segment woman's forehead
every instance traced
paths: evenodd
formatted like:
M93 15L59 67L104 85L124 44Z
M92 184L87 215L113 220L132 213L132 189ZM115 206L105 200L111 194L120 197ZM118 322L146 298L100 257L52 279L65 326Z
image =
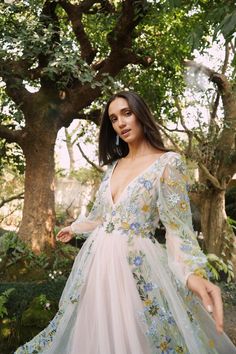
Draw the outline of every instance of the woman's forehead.
M117 97L111 102L109 106L108 111L109 116L113 114L115 114L125 109L129 108L129 106L128 102L125 98L121 97Z

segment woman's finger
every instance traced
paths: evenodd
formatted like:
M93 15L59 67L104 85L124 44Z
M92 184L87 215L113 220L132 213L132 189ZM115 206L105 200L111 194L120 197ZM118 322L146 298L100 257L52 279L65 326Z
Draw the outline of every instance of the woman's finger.
M207 280L200 278L196 277L195 275L191 275L188 280L189 289L193 291L201 300L205 308L208 312L212 314L215 321L216 329L218 333L223 333L223 306L221 297L220 290L217 286Z
M204 288L199 292L199 296L202 301L203 304L206 310L210 313L214 312L213 311L214 306L214 302L213 302L211 297L209 295L206 288Z
M213 305L213 316L215 320L218 333L222 333L223 331L223 305L222 301L220 288L212 284L207 284L207 291L212 301Z
M57 240L62 241L64 239L65 235L66 234L60 234L62 235L58 235L56 238Z
M70 237L66 237L62 239L59 241L65 242L63 243L70 241Z
M71 235L67 232L65 232L57 239L62 242L66 242L70 241L71 237Z
M64 231L62 230L58 232L56 236L58 238L60 238L64 233Z

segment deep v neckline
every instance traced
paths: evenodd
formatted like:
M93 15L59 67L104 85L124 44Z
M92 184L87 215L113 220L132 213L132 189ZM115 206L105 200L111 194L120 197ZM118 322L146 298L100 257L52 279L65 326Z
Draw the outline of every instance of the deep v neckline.
M130 181L124 188L120 194L115 203L112 195L111 182L111 181L113 174L114 171L119 161L119 160L116 161L113 166L109 177L108 186L110 200L113 207L117 206L117 205L120 201L123 195L130 185L131 185L139 178L144 174L156 163L165 155L169 152L166 152L161 155L156 159L141 172Z

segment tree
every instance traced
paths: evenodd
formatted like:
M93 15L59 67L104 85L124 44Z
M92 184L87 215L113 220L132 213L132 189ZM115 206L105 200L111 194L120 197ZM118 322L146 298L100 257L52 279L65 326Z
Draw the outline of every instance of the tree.
M201 76L205 75L214 85L204 94L206 108L209 110L209 121L204 120L199 111L197 117L198 124L194 126L191 120L193 114L191 109L191 118L187 115L186 110L189 106L196 105L192 94L187 98L174 96L174 100L179 117L179 122L177 121L177 127L172 129L165 127L165 131L177 149L186 155L186 157L196 162L199 170L199 180L194 191L194 200L201 212L201 226L204 237L204 242L205 250L209 253L213 253L226 259L230 259L235 245L233 231L228 222L225 210L225 194L227 186L236 172L236 97L234 85L225 75L230 55L228 45L226 45L225 58L221 72L217 72L194 61L185 61L185 66L191 69L190 75L194 76L199 89L199 83L201 80ZM186 134L188 138L186 144L180 146L168 130ZM192 90L197 90L196 85Z
M34 251L39 252L45 247L54 245L53 226L55 221L53 184L54 174L54 145L58 130L62 127L68 127L74 118L91 120L98 123L100 107L107 95L114 91L116 87L134 89L141 93L151 106L158 117L164 113L175 120L176 114L169 96L171 92L178 94L183 90L182 73L182 60L191 55L193 36L185 34L194 32L203 14L192 2L184 2L183 8L172 8L167 0L163 2L142 0L111 1L105 0L96 1L86 0L77 1L61 0L19 0L2 3L0 25L1 33L0 74L2 78L2 86L7 97L1 116L0 135L7 143L16 143L22 148L25 158L25 200L19 236L30 245ZM199 37L204 41L208 28L203 28ZM89 106L93 107L89 113L83 109Z
M18 120L14 125L4 124L4 117L2 112L2 124L0 128L0 137L5 139L8 143L15 142L22 148L25 158L26 165L25 176L25 198L22 221L19 232L19 237L30 245L35 252L40 252L43 248L54 245L53 225L55 220L54 203L54 145L58 130L62 127L67 127L79 113L101 94L101 89L110 81L109 77L114 77L129 63L148 65L148 60L132 51L132 43L135 36L134 30L145 15L148 5L146 1L133 1L129 0L115 5L106 0L96 1L85 0L77 3L71 3L65 0L53 1L33 1L27 2L20 1L1 5L1 36L0 73L5 86L5 92L14 104L18 113ZM88 33L94 21L100 26L105 26L102 33L96 32L89 37ZM107 36L105 41L101 36Z
M201 217L201 223L205 241L206 249L211 253L222 255L226 258L231 253L234 246L234 236L233 231L227 221L227 216L225 212L225 194L227 186L236 172L236 96L234 87L224 74L225 69L223 66L223 72L219 73L206 67L197 64L193 62L186 62L186 65L193 67L198 70L200 68L216 86L217 90L213 104L211 108L210 123L205 141L200 141L200 152L198 159L199 171L200 169L199 180L206 188L200 193ZM217 110L218 109L220 96L223 104L223 121L219 121L217 115Z
M101 96L112 92L115 86L122 87L137 88L138 83L142 84L141 94L149 86L149 94L159 79L159 92L154 97L153 108L159 99L159 113L162 97L167 101L167 91L172 87L177 87L175 79L180 82L180 62L190 52L189 39L185 42L186 32L198 19L195 14L191 16L186 12L179 10L168 11L168 4L142 0L112 1L104 0L96 1L40 0L20 1L1 4L1 18L0 23L1 35L0 72L8 99L13 107L14 123L8 124L10 113L2 114L2 124L0 128L0 136L9 143L15 142L22 148L25 158L26 167L25 174L25 200L19 236L30 245L34 251L39 252L48 245L54 245L53 228L55 218L53 185L54 171L54 145L58 130L62 127L68 127L74 118L88 118L92 121L99 122L99 110L95 107L89 115L82 110L95 100L102 101ZM150 66L154 69L143 75L141 68ZM169 40L169 46L165 45Z
M235 66L236 62L235 39L236 13L234 1L224 0L220 2L214 0L200 1L195 6L201 17L192 39L193 48L199 48L202 52L211 46L211 37L213 43L218 42L221 34L225 42L225 60L221 70L214 70L198 64L191 60L186 62L185 65L192 68L195 76L200 76L197 74L205 74L214 86L214 93L209 95L209 92L204 93L212 98L208 106L210 113L210 121L206 127L199 116L199 127L194 130L187 127L181 107L183 100L178 101L176 96L175 101L180 119L184 130L188 136L188 145L185 151L187 157L193 158L197 163L199 167L199 178L200 184L203 190L199 191L197 200L201 210L201 222L205 240L205 247L208 252L212 252L225 258L230 258L235 246L235 240L232 229L227 222L227 216L225 210L225 194L226 188L233 175L236 171L236 122L235 107L236 103L235 88ZM171 7L177 9L186 5L187 1L184 0L180 1L169 1ZM207 27L210 35L206 41L202 43L202 36ZM230 64L229 78L225 75L229 60ZM222 104L222 115L219 114L221 102Z

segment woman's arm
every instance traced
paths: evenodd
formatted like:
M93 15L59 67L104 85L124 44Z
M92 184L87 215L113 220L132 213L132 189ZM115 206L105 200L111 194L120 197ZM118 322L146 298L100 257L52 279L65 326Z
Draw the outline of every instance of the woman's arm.
M71 225L64 228L60 230L56 236L56 239L62 242L67 242L71 240L76 234L85 234L91 232L102 223L103 212L104 196L104 183L108 176L109 168L108 168L97 192L93 206L88 216L79 216Z
M195 235L192 224L192 217L187 189L187 182L188 178L186 170L186 166L181 156L176 153L172 153L165 167L160 180L159 195L157 204L160 218L166 229L166 243L169 266L172 272L180 282L187 287L200 298L204 306L208 312L212 312L216 323L217 332L222 332L223 324L223 307L219 288L215 285L206 279L207 275L206 268L207 258L201 250Z

